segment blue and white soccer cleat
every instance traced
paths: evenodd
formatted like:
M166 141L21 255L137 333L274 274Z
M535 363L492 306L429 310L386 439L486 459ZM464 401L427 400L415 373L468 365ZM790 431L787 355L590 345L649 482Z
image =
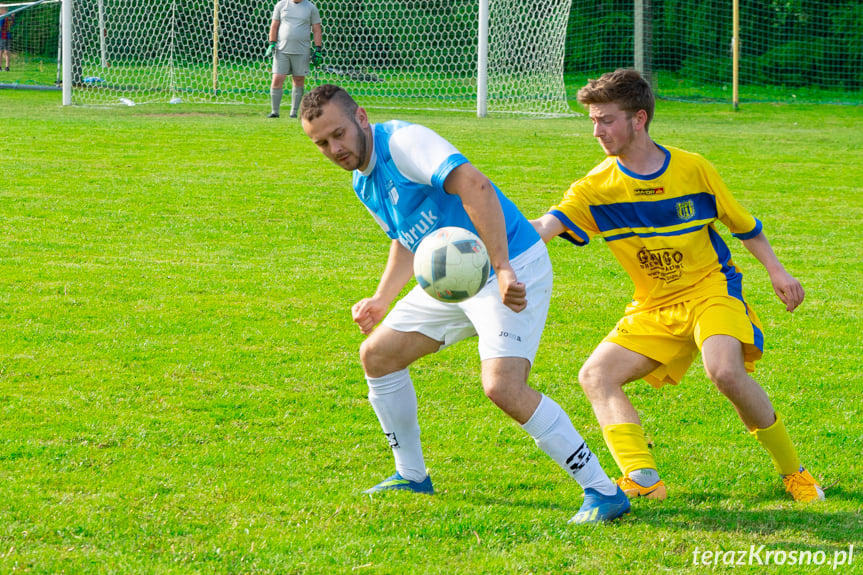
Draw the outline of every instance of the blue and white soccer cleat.
M384 491L403 490L412 491L418 493L430 495L435 494L430 476L428 474L423 481L419 482L414 481L403 478L397 471L395 474L369 489L365 490L364 493L370 494Z
M593 488L586 488L584 502L578 512L567 522L573 524L582 524L608 522L630 512L630 501L618 485L616 494L612 496L603 495Z

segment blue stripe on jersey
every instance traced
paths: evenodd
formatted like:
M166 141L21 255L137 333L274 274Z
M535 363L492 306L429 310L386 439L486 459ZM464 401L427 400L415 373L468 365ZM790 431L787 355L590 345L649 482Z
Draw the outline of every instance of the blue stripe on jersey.
M738 299L743 303L748 317L749 314L748 305L743 297L742 280L742 275L731 263L731 254L726 244L719 234L713 227L708 227L711 243L717 254L718 260L722 267L721 271L726 278L729 295ZM759 350L763 352L764 342L764 333L754 323L750 322L753 332L754 344Z
M742 274L731 264L731 253L724 241L716 230L712 227L708 227L708 231L711 243L717 256L718 262L721 266L721 271L726 278L727 282L728 294L744 302L742 286Z
M561 237L576 245L581 246L587 245L591 239L588 234L574 223L560 210L550 210L548 213L554 216L563 223L566 228L571 232L577 235L578 239L573 238L570 234L566 233L560 234Z
M755 219L756 225L752 231L746 233L736 234L731 234L736 238L742 240L746 240L751 239L757 236L761 233L763 226L762 222L756 218Z
M754 335L754 340L753 344L762 352L764 351L764 335L762 331L754 324L752 324ZM747 307L747 316L748 314L748 305Z
M697 225L683 229L675 230L667 232L638 233L630 231L624 233L606 236L604 238L606 242L624 239L635 236L642 238L655 237L659 236L664 237L670 236L683 235L697 231L704 227L705 223L699 223Z
M676 225L689 220L705 220L717 218L716 198L711 194L704 192L656 201L624 202L611 204L590 206L590 210L601 233L617 230L633 228L638 229L660 229ZM678 205L692 202L685 218L679 215Z
M446 159L438 168L433 175L431 181L432 186L440 189L444 189L444 183L447 176L457 167L468 162L467 158L461 154L453 154Z

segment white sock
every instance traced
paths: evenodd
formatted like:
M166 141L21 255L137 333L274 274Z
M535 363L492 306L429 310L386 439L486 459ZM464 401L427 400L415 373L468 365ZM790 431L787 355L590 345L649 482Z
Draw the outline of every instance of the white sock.
M634 481L639 485L643 487L649 487L656 484L660 478L657 470L645 468L645 469L634 470L628 474L628 477Z
M271 98L271 112L275 114L279 114L281 102L283 95L284 89L279 89L271 88L270 92Z
M292 98L291 115L296 115L299 109L302 99L304 92L304 88L293 87L292 92Z
M418 423L416 394L408 370L404 369L379 378L366 377L369 388L369 400L379 420L393 453L396 469L403 478L415 481L423 481L427 475L420 440L420 428Z
M597 459L572 424L568 416L560 406L547 396L543 395L537 409L528 421L521 427L534 438L537 445L579 483L583 489L592 488L604 495L614 495L617 491L617 487L603 470Z

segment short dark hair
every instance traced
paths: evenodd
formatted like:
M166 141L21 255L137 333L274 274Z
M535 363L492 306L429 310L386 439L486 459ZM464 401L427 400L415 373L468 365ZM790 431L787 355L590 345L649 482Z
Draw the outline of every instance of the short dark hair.
M323 107L331 102L339 106L346 115L352 117L359 107L346 90L336 85L330 84L324 84L315 88L304 96L301 103L300 110L300 117L308 121L313 120L321 116L323 112Z
M645 110L647 114L646 131L654 116L655 102L654 94L650 85L636 69L618 69L614 71L604 74L598 79L592 79L577 92L577 101L586 107L596 104L616 103L624 111L631 115L640 110Z

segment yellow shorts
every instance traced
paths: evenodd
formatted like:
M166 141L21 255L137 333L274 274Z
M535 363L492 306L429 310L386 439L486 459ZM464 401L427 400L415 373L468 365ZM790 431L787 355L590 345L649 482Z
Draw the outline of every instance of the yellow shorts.
M756 361L761 358L763 350L763 333L761 324L753 310L742 301L731 296L715 296L654 309L627 313L602 342L611 342L655 360L663 364L643 378L651 385L658 388L666 384L677 384L683 377L707 338L714 335L727 335L736 338L743 344L744 362L748 372L754 371Z

